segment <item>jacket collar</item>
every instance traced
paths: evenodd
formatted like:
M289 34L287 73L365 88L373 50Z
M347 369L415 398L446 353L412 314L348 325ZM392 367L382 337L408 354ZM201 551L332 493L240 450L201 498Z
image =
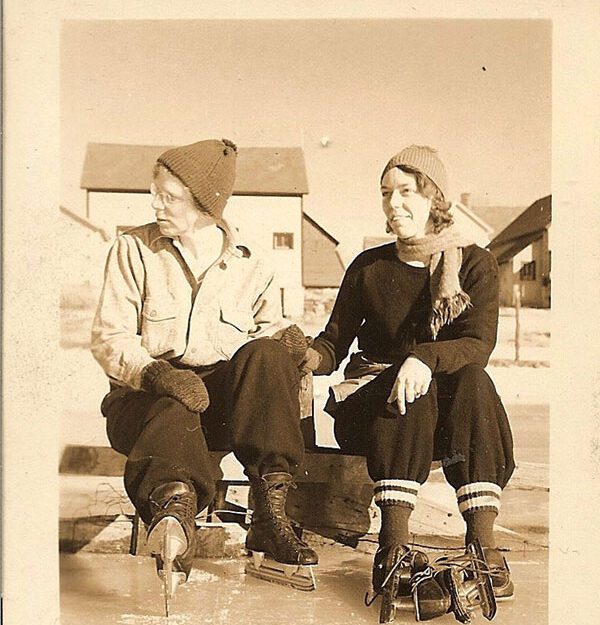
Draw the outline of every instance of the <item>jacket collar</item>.
M252 244L244 237L240 234L239 229L224 219L222 219L215 225L224 232L226 239L226 246L222 256L234 256L240 258L249 258L252 254ZM154 247L158 241L173 241L173 237L162 234L157 225L155 233L150 238L150 246Z

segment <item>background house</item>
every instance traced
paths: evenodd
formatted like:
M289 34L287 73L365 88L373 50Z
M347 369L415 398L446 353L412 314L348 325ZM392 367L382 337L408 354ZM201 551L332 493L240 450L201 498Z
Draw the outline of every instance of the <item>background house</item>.
M551 295L550 282L551 260L550 237L551 212L552 196L548 195L536 201L523 212L493 239L488 246L498 261L500 273L500 303L504 306L513 306L513 285L520 285L522 305L531 307L546 308L550 307Z
M339 285L344 269L342 262L335 250L339 242L303 211L303 198L309 192L303 153L300 147L243 147L239 149L235 187L226 209L228 218L271 254L282 291L282 303L287 316L301 316L304 309L304 287L334 287ZM81 187L86 190L85 216L78 221L89 229L89 224L114 236L118 232L153 220L153 214L149 199L149 183L156 158L170 146L160 146L90 143L87 148L81 180Z

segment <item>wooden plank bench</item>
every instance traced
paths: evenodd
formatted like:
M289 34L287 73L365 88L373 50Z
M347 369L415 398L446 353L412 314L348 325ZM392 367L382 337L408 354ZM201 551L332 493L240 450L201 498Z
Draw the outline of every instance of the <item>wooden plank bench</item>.
M359 538L370 529L370 516L368 510L372 497L372 483L367 473L365 458L345 455L334 450L314 449L306 452L305 461L296 477L297 488L289 491L287 506L288 515L302 528L349 545L356 545ZM109 447L70 445L65 448L60 462L59 471L61 475L68 475L118 477L123 475L126 458ZM239 514L244 507L227 502L228 489L250 485L243 475L228 475L226 471L223 479L217 482L216 497L207 510L207 521L213 521L218 510L218 519L224 522L238 522L244 527L246 520ZM139 521L134 518L130 553L137 554L139 547ZM229 452L213 450L210 454L215 464L220 464Z
M334 449L318 448L315 443L316 437L313 413L313 399L312 376L305 376L299 394L301 429L307 451L304 462L295 478L298 487L289 491L287 503L288 514L298 526L346 544L355 546L360 538L369 530L371 523L369 508L372 497L372 483L367 473L366 462L363 457L345 455ZM107 446L67 445L63 452L59 468L60 475L119 477L123 475L126 457ZM234 476L226 470L222 479L216 485L216 496L207 511L207 520L209 524L215 520L226 523L236 522L246 528L249 518L247 512L251 505L251 494L236 504L228 500L228 493L234 490L249 492L249 484L246 477L238 471ZM140 548L141 525L137 512L134 517L129 552L135 555ZM211 456L214 463L219 466L230 451L212 451Z
M369 509L372 499L372 486L363 457L343 454L338 450L317 447L313 414L312 378L307 375L299 397L301 412L301 428L307 452L304 463L296 477L298 487L289 492L287 504L288 515L301 527L348 545L356 546L360 538L373 529L372 516L375 512ZM63 475L122 477L126 458L107 446L68 445L64 450L58 471ZM219 521L219 525L236 523L246 528L249 518L247 510L252 507L247 497L249 483L241 471L232 475L225 470L223 478L217 483L216 495L207 512L207 522ZM512 490L548 492L548 466L520 462L508 488ZM439 510L430 506L413 516L413 521L426 521L427 525L416 523L423 533L431 526L442 534L445 530L447 516L458 515L457 511ZM136 554L139 548L140 525L134 517L129 552ZM210 453L214 462L220 465L230 451L215 451ZM68 540L69 544L79 544L84 541ZM439 474L438 481L444 481Z

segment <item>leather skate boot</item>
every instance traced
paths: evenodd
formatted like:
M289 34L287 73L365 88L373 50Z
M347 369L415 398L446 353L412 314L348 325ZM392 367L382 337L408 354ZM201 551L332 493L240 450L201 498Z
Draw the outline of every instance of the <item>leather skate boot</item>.
M434 577L450 598L450 611L460 623L471 623L471 613L479 609L487 620L491 620L496 616L497 608L491 573L484 550L481 546L479 539L473 539L467 546L464 553L456 556L441 556L433 562Z
M375 596L382 594L382 602L380 612L380 624L394 621L396 610L414 610L417 621L429 620L445 614L450 606L450 600L448 595L433 576L427 555L419 550L410 549L403 544L393 544L378 548L375 555L372 576L372 582Z
M148 536L147 541L150 552L156 559L157 570L162 578L161 572L165 570L165 564L175 574L179 574L180 581L186 581L189 576L195 551L195 516L197 512L197 499L195 491L191 486L184 482L174 481L162 485L154 489L149 497L150 507L153 518L148 530Z
M288 473L282 472L273 472L256 479L251 479L252 494L254 499L254 508L251 524L246 537L246 547L249 551L262 553L270 557L278 563L298 566L315 565L319 562L316 552L300 539L294 531L286 514L285 507L288 490L293 484L292 476Z
M506 560L502 554L498 549L484 546L483 551L489 568L493 591L496 599L500 601L513 599L514 595L514 585L510 577L510 570Z

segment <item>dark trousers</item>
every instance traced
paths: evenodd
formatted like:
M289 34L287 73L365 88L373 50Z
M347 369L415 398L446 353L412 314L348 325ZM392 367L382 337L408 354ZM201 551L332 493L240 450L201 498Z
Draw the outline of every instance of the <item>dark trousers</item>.
M427 394L407 405L407 412L401 416L397 410L391 411L386 403L400 365L396 365L389 368L337 405L335 413L335 435L343 452L366 455L370 477L375 481L386 479L402 479L425 483L433 460L441 460L446 479L456 489L473 482L492 482L504 488L514 469L513 446L512 436L506 412L491 380L483 368L469 364L452 375L435 375Z
M214 370L201 374L208 390L210 401L209 408L201 415L190 411L176 400L126 388L113 389L102 401L102 411L107 419L107 432L112 448L127 456L124 479L126 491L145 523L151 520L148 505L149 494L159 485L171 481L184 481L192 484L197 492L200 510L214 497L215 483L221 476L220 469L211 463L208 450L233 450L250 478L276 471L295 473L303 458L304 445L301 433L298 396L298 373L287 351L276 341L269 339L257 339L240 348L230 361L218 363Z

